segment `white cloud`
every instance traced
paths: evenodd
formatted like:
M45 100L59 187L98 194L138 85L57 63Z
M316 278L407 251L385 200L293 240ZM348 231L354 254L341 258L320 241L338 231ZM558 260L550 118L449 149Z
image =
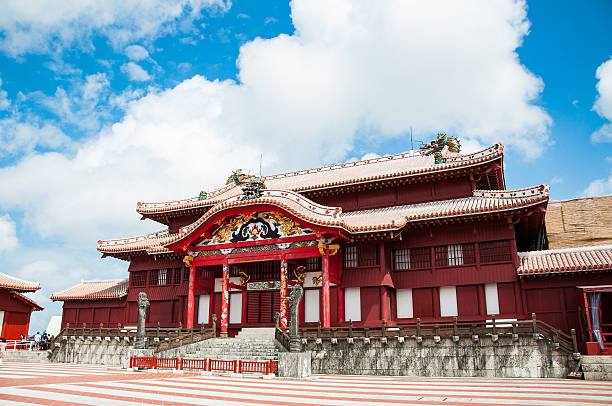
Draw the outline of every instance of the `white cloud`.
M612 174L607 178L603 178L597 179L591 182L588 186L583 192L583 196L596 196L603 195L612 194Z
M83 130L95 131L99 130L102 120L109 116L109 111L105 104L110 93L110 83L105 73L97 73L86 76L84 81L76 82L73 87L67 91L64 88L58 87L54 95L49 96L39 92L30 93L27 97L43 106L49 111L53 113L61 120L62 124L72 124Z
M125 262L108 271L112 260L98 261L94 253L96 240L145 233L162 227L158 224L137 222L135 202L178 199L220 186L233 168L257 168L263 152L264 174L343 161L353 149L360 130L366 128L382 141L406 135L411 126L432 137L441 129L460 137L464 151L501 141L533 158L546 146L551 119L535 104L544 84L520 64L516 51L528 29L524 3L509 0L441 3L393 1L332 2L296 0L291 3L296 34L252 41L242 47L238 61L240 81L210 81L198 75L168 90L149 90L147 96L132 90L116 97L109 96L107 103L125 108L123 119L73 147L70 154L31 152L16 164L0 169L0 209L21 211L24 215L23 227L63 247L55 252L29 252L33 265L18 272L40 275L41 283L57 287L57 272L75 266L74 257L84 258L68 279L59 279L63 288L75 283L76 274L87 279L95 267L98 279L124 274ZM103 79L84 83L79 98L104 94ZM43 139L44 127L33 127L30 143ZM40 270L46 267L58 271L49 276ZM21 259L12 255L15 265ZM54 263L42 266L45 259Z
M149 81L151 78L148 72L139 65L133 62L128 62L130 63L124 64L121 68L122 72L126 73L131 81Z
M0 215L0 254L3 252L10 251L18 247L19 243L16 233L16 223L12 220L8 214L4 215Z
M29 53L53 53L69 46L77 45L83 48L93 48L91 40L93 35L104 35L115 48L119 48L129 43L141 40L150 40L166 33L175 31L177 22L194 19L201 15L201 11L207 8L224 11L228 9L230 2L221 0L136 0L132 1L118 0L88 0L68 1L36 0L25 1L19 0L4 0L2 4L2 11L0 15L0 49L13 57Z
M612 121L612 56L610 59L598 67L596 71L596 78L599 80L596 86L598 93L598 95L594 104L593 108L600 116L608 121ZM612 123L606 123L591 135L591 140L595 142L612 142Z
M9 99L8 98L8 93L4 90L1 88L2 84L2 81L0 77L0 111L5 110L9 108L11 103Z
M131 60L136 61L138 61L149 58L149 54L148 52L144 47L137 45L131 45L125 48L125 53L127 57Z
M559 184L564 182L564 180L563 178L558 176L554 176L550 181L551 184Z
M13 155L19 155L31 152L38 147L45 149L56 150L62 147L67 147L70 143L70 138L65 135L61 130L51 123L44 123L40 125L34 123L22 122L12 118L0 120L0 158Z

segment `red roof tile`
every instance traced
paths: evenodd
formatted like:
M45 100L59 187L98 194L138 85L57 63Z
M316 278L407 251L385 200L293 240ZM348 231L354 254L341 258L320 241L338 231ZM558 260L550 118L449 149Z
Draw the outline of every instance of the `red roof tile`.
M104 280L82 281L81 283L62 291L51 295L51 299L55 301L75 300L84 299L114 299L123 297L127 295L128 279L115 279L111 280Z
M517 270L518 276L524 276L557 273L567 273L600 270L612 270L612 245L604 246L586 247L518 253L520 264Z
M503 156L503 146L499 143L481 151L470 154L447 156L445 162L436 164L433 154L429 156L421 155L420 151L415 151L365 160L269 176L263 178L267 188L295 191L305 191L330 188L346 185L415 176L431 173L443 172L477 165L495 160ZM241 189L232 183L208 193L207 199L201 200L197 197L167 202L153 203L137 203L137 213L146 214L162 213L181 210L213 206L230 198L241 194Z
M259 204L265 204L278 207L311 224L339 228L353 234L402 229L407 223L460 216L467 216L515 210L539 204L548 200L549 192L548 184L517 190L497 191L488 191L476 190L471 197L376 209L343 213L340 207L322 206L294 192L279 190L265 190L260 198L248 200L241 200L240 196L233 197L213 207L195 222L180 229L178 233L172 234L165 232L130 238L102 241L98 241L98 251L105 253L115 253L139 251L145 251L150 254L170 252L165 246L185 238L214 215L228 209Z
M18 291L22 292L26 292L35 291L40 289L39 283L25 280L14 277L0 272L0 288L4 288Z

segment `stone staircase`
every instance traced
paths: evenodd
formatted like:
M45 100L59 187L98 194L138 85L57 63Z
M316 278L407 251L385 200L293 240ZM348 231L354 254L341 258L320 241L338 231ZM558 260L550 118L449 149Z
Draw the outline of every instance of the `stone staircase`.
M274 360L278 360L279 346L274 338L274 328L270 329L243 329L235 338L213 338L189 344L179 347L157 353L156 357L167 357L172 358L177 357L193 359L201 359L205 358L223 360L261 361Z
M582 369L585 380L612 381L612 356L607 355L597 356L583 356L581 358Z

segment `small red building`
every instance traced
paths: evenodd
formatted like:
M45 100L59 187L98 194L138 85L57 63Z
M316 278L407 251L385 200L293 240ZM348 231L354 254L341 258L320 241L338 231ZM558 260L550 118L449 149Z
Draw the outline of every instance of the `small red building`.
M339 326L349 323L373 325L415 322L418 317L424 322L451 321L455 316L461 321L479 321L492 318L521 319L539 307L528 292L540 283L524 275L524 253L548 249L544 219L549 193L547 184L515 190L506 190L503 168L503 146L499 144L469 155L450 152L447 146L434 154L418 151L258 178L235 172L224 187L195 197L164 203L138 203L137 210L143 217L162 223L165 228L156 234L98 242L99 252L129 262L129 276L125 296L100 298L54 295L53 300L65 300L63 322L136 324L138 292L145 291L151 304L146 325L164 327L210 325L213 313L219 317L221 333L231 335L243 327L271 326L278 311L285 326L287 317L284 299L289 285L299 283L306 289L300 312L301 325ZM576 326L575 320L564 323L549 318L554 325L566 329ZM609 274L602 274L602 281L609 281ZM580 277L574 282L585 286ZM551 282L544 274L539 278Z
M39 283L23 280L0 272L0 337L10 340L19 339L22 334L27 336L29 327L31 311L43 310L43 307L39 305L21 293L36 291L40 289Z

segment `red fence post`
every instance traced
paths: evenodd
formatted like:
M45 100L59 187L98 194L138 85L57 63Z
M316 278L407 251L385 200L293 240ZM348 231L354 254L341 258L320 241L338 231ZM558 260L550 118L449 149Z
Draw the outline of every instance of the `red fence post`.
M130 368L134 367L132 366L133 364L133 357L134 359L133 355L131 358L130 356Z
M179 358L177 358L179 357L175 358L176 368L176 370L179 370Z
M152 357L151 363L153 364L153 368L151 369L157 369L157 359L156 357Z
M238 361L234 360L234 373L238 372L237 371L237 362Z

